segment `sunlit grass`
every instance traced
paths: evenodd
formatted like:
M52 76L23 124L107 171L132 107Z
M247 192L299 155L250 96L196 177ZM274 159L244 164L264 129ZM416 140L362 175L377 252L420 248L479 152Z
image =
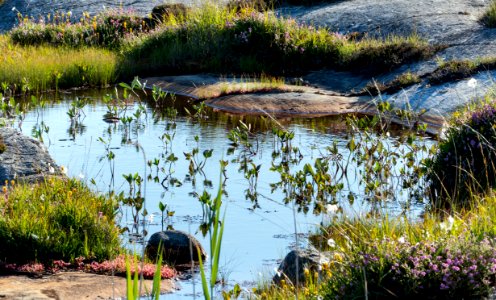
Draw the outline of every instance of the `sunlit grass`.
M99 261L112 258L121 250L120 246L119 231L114 219L117 202L113 199L97 195L77 180L51 178L46 181L34 185L12 182L6 182L3 188L2 201L0 201L0 239L4 243L0 250L0 260L11 263L38 262L44 263L53 260L73 261L77 257L82 257Z
M492 28L496 27L496 1L494 0L493 0L484 14L481 20L483 24L484 24L488 27Z
M44 46L37 47L33 46L24 47L12 44L7 36L0 36L0 83L5 83L19 91L31 91L36 92L58 88L78 87L87 85L92 86L104 86L114 82L117 77L117 66L118 58L117 54L107 50L92 48L75 49Z

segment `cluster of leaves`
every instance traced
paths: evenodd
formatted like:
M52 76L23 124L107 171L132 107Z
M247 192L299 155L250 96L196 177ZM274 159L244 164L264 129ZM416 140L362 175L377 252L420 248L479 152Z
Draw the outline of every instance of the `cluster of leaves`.
M3 187L3 199L0 203L0 239L3 243L0 252L0 256L4 262L27 263L37 261L42 263L60 259L71 261L81 256L101 261L114 256L120 251L119 231L114 219L117 206L113 199L97 195L77 180L49 178L46 182L37 183L33 186L26 184L16 184Z
M435 206L439 208L448 208L453 206L464 207L469 206L474 195L484 192L493 187L496 179L496 152L495 148L496 142L496 107L493 101L476 106L464 112L455 113L451 125L447 130L445 137L440 143L438 153L427 163L430 170L429 178L432 197Z

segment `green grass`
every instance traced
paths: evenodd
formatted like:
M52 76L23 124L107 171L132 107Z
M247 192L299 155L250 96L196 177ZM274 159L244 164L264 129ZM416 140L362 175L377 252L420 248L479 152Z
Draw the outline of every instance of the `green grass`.
M0 36L0 83L5 83L11 86L16 91L27 91L38 92L56 88L65 88L87 86L104 86L113 83L117 78L118 55L108 50L92 48L75 49L64 47L38 46L30 46L24 47L13 44L7 36Z
M481 22L485 25L490 28L495 28L496 26L496 1L494 0L492 0L492 1L488 8L484 14L481 19Z
M79 256L100 261L114 257L121 250L120 246L119 231L116 225L114 218L117 203L113 199L97 195L77 180L51 178L44 182L33 185L17 183L5 185L0 206L0 239L3 244L0 248L0 261L8 263L50 262L52 260L59 260L72 261Z
M358 40L353 37L339 34L305 25L297 24L295 20L276 17L272 12L259 13L250 8L239 11L210 3L189 11L179 18L169 17L153 31L137 30L140 25L139 19L123 16L84 17L81 22L67 22L67 16L59 16L64 22L40 24L27 20L22 21L21 26L0 38L0 50L2 54L0 68L0 83L6 83L20 90L40 91L49 89L82 86L101 86L120 80L127 80L135 76L172 75L184 73L207 72L235 74L299 75L312 70L327 68L372 73L379 73L393 69L403 64L430 57L440 48L429 44L415 35L382 39L363 38ZM112 34L111 25L118 23L116 34Z
M309 26L297 24L294 20L279 18L269 12L257 13L248 9L238 13L234 11L208 4L199 9L191 11L182 24L166 24L154 32L131 40L124 48L127 67L124 72L128 74L157 73L217 72L285 74L300 74L314 69L329 68L375 73L389 70L408 62L424 59L433 55L438 50L415 35L407 37L389 37L383 40L365 38L359 41L349 37Z

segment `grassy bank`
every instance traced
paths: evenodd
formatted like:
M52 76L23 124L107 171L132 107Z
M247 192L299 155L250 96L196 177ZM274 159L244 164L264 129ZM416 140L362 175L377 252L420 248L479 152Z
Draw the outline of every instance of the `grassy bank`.
M1 261L5 263L25 263L38 262L45 263L54 260L74 261L78 257L100 261L111 258L121 251L119 232L114 219L117 203L114 199L96 195L77 180L54 178L34 185L5 182L3 188L2 201L0 201L0 239L4 245L0 248Z
M0 83L9 86L18 92L23 91L39 92L50 89L88 86L103 86L114 82L117 78L117 69L118 55L108 50L93 48L74 49L65 47L37 46L20 46L12 43L8 36L0 36L0 78Z
M190 11L183 23L177 24L168 23L151 33L130 40L124 49L125 57L126 73L140 74L152 71L156 73L199 72L211 71L218 72L285 74L300 74L311 70L327 68L365 72L382 72L411 61L424 59L433 55L437 49L416 36L402 37L390 37L384 40L365 38L358 41L352 37L300 24L290 19L278 18L269 12L259 13L252 10L244 10L237 12L211 5L206 5L200 10Z
M169 16L156 28L151 30L143 18L113 13L91 17L87 15L77 22L72 16L63 15L38 22L25 19L7 35L0 38L0 48L4 62L0 68L0 82L37 91L53 88L88 85L97 86L131 78L137 75L160 75L198 72L231 73L243 74L264 73L271 75L297 75L313 70L327 68L374 73L390 70L402 64L431 57L439 48L431 45L414 35L407 37L390 37L382 41L366 37L361 39L299 24L295 20L279 18L270 12L259 13L252 8L238 10L205 3L202 7L186 11L179 17Z

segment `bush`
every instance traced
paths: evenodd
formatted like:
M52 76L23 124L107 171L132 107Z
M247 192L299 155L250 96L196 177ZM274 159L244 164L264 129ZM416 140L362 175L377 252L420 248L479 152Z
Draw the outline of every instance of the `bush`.
M440 142L438 152L435 157L428 161L431 199L435 208L465 207L470 206L473 195L485 192L496 185L496 111L495 102L480 105L462 113L456 113L450 127L446 130L446 137Z
M80 182L70 179L50 179L33 186L25 184L7 184L4 188L4 200L0 201L0 239L2 243L0 250L0 259L7 263L46 262L53 260L61 260L71 261L80 256L95 259L99 261L113 257L120 251L119 231L115 223L114 216L118 204L111 198L96 195Z
M47 45L76 47L97 46L109 48L118 48L126 36L133 35L147 31L149 25L144 19L129 12L121 11L109 11L93 17L86 13L76 23L71 14L56 14L36 21L31 19L19 17L19 25L10 31L10 37L14 43L25 46L30 45Z
M354 252L347 256L347 261L339 266L334 272L334 278L328 281L323 288L323 299L352 299L363 298L366 293L370 299L480 299L488 295L495 283L496 265L495 239L486 239L479 241L465 237L450 241L442 240L435 242L420 242L412 245L407 241L399 241L387 239L380 241L370 241L371 246L368 251ZM383 252L386 247L388 251Z

